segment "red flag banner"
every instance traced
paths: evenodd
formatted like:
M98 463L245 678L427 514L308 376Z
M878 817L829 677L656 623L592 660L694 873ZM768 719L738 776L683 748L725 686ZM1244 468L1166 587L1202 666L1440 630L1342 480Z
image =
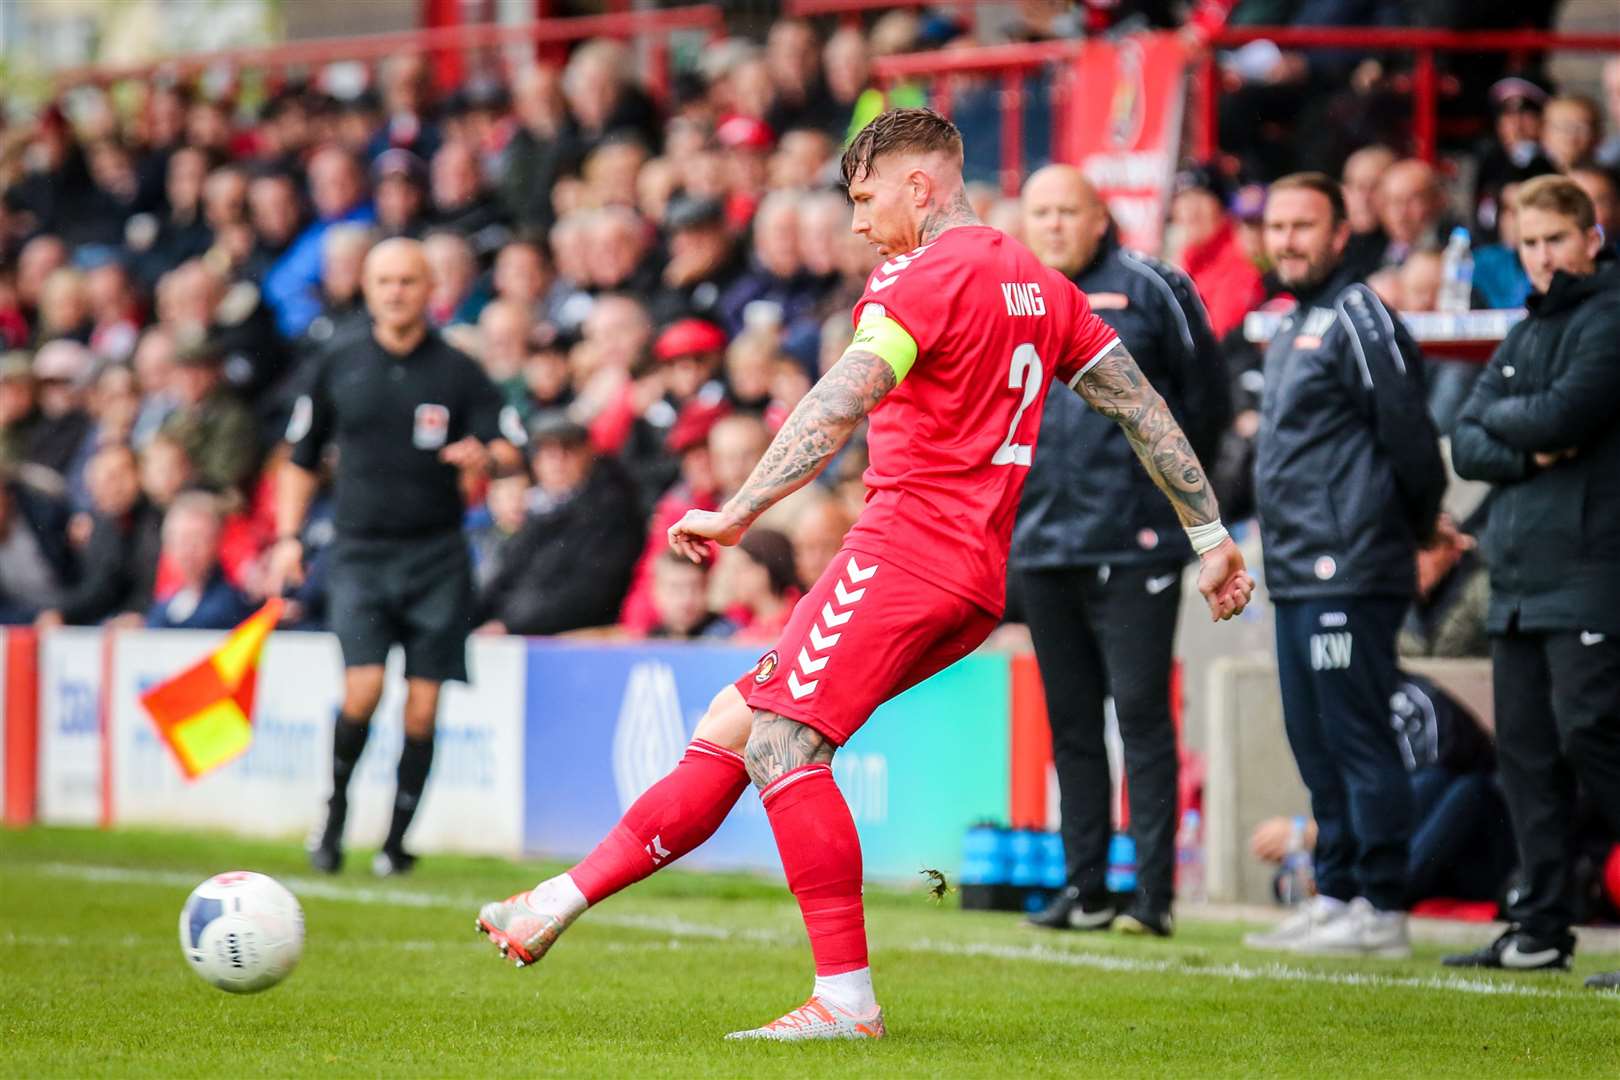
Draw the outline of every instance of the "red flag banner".
M1172 33L1137 35L1116 41L1088 42L1076 63L1070 95L1069 127L1063 160L1076 162L1108 204L1125 246L1158 254L1181 143L1186 68L1184 48Z

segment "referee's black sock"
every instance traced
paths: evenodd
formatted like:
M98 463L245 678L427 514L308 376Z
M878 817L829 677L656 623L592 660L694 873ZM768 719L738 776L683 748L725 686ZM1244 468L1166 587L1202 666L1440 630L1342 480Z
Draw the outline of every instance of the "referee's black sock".
M335 719L333 738L333 780L322 844L323 848L340 846L347 810L347 796L350 779L369 736L370 718L351 718L339 711Z
M404 739L397 770L397 788L391 825L383 850L392 853L401 852L405 834L414 817L432 762L434 750L434 739L431 732L426 738L417 738L407 734Z

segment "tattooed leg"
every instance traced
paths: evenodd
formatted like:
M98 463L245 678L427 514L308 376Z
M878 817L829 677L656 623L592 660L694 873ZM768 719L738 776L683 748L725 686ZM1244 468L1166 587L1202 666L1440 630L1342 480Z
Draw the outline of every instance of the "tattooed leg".
M762 790L787 773L804 765L830 762L836 748L825 736L803 723L763 710L755 710L753 726L744 753L745 764L749 775L756 786Z

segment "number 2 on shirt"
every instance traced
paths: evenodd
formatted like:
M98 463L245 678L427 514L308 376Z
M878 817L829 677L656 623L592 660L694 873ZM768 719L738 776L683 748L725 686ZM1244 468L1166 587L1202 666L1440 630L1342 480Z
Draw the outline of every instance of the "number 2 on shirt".
M1033 444L1014 443L1017 429L1024 413L1034 401L1041 390L1043 369L1041 360L1034 345L1026 342L1018 346L1012 354L1008 383L1009 390L1023 390L1022 401L1013 416L1006 439L992 455L991 464L997 466L1014 465L1029 467L1032 461Z

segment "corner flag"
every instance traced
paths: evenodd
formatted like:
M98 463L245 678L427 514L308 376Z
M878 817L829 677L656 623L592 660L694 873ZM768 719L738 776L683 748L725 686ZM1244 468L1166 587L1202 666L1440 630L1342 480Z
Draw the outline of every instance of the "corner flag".
M258 663L267 638L279 620L283 606L281 598L272 598L257 612L238 626L218 649L192 667L146 692L140 699L188 780L193 780L235 759L249 748L252 735L252 716Z

